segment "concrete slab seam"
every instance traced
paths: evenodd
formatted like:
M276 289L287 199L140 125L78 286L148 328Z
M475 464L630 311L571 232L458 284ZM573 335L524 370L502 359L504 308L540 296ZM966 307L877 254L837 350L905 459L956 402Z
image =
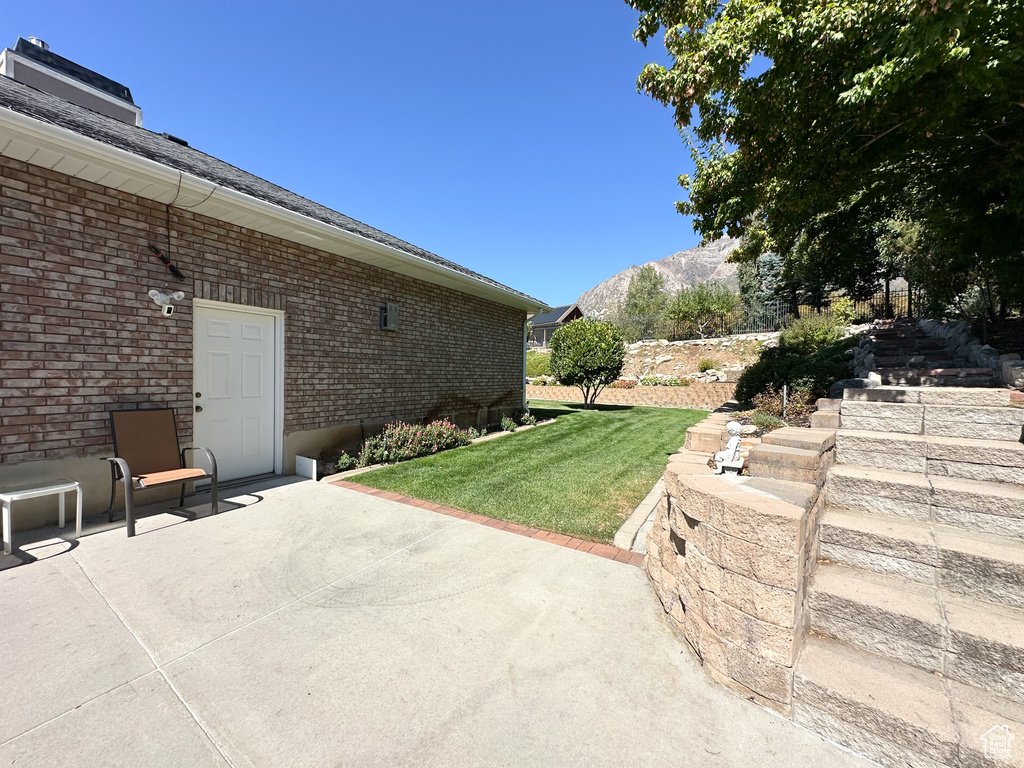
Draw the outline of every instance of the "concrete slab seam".
M73 560L89 583L139 645L146 653L152 664L190 716L219 754L226 764L235 768L236 765L225 752L222 745L195 711L190 705L158 662L152 652L128 623L123 615L106 597L78 559L72 548L69 552Z
M644 559L644 554L610 545L586 541L568 535L522 525L465 511L427 501L345 481L336 481L327 483L341 488L358 492L452 517L468 522L482 525L513 534L526 537L633 566L640 567Z

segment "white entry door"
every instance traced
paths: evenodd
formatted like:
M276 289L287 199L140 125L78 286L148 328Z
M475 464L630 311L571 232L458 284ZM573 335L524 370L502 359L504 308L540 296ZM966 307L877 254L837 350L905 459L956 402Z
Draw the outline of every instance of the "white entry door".
M275 450L276 362L275 316L250 312L241 306L238 310L196 306L194 316L194 445L209 448L217 459L219 480L224 481L272 472L275 468Z

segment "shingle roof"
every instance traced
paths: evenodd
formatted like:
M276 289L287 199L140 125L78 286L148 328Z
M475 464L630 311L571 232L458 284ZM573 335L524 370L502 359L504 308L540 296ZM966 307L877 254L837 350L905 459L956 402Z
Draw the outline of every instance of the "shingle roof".
M189 174L385 245L402 252L434 263L507 292L544 306L543 302L432 253L319 204L193 148L182 145L159 133L127 124L30 87L4 76L0 76L0 106L153 161L175 170Z
M560 322L563 316L576 306L576 304L572 304L554 308L547 312L535 315L530 319L531 323L535 326Z

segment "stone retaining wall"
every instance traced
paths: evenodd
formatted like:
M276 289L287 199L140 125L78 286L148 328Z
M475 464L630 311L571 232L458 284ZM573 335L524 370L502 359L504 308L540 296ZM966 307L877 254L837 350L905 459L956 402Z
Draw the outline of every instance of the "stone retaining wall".
M689 386L639 386L631 388L605 388L596 400L600 404L686 408L705 410L714 410L733 398L736 384L721 382L715 383L695 383ZM570 402L583 402L581 390L575 387L527 385L526 390L527 399L543 399Z
M805 628L802 606L810 571L816 559L814 529L825 498L819 493L803 507L756 491L740 482L713 475L706 464L707 453L682 450L670 459L665 475L665 494L648 537L645 569L670 620L694 649L708 673L720 683L757 702L789 716L791 711L794 667Z

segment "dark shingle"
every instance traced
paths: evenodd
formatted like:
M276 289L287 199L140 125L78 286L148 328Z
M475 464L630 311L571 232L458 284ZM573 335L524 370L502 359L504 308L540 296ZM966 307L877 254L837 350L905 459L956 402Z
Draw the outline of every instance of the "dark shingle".
M543 302L436 255L305 198L197 150L169 140L162 135L139 127L129 125L4 77L0 75L0 106L87 137L177 170L309 217L438 265L543 306Z

